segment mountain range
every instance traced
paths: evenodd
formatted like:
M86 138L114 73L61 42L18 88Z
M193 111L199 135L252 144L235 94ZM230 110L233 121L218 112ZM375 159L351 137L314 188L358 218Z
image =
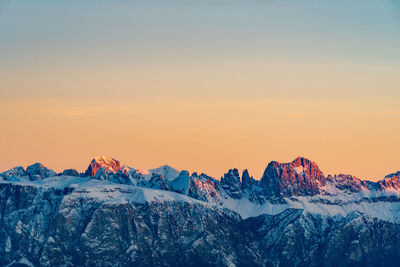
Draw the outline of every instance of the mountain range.
M342 174L326 176L314 161L299 157L289 163L269 162L260 180L254 179L247 170L229 169L219 180L205 174L191 173L185 170L179 171L167 165L149 170L136 169L122 164L116 159L100 156L93 159L85 172L81 173L74 169L66 169L59 174L38 162L25 168L18 166L0 174L0 266L396 266L400 259L400 172L390 174L377 182L362 180L350 175Z

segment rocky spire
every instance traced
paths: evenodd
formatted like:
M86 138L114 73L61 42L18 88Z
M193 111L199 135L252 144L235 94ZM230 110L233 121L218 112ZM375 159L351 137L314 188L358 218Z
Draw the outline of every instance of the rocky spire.
M224 190L233 198L237 198L237 199L242 197L241 191L241 187L240 176L238 171L235 167L235 169L230 169L227 174L226 172L222 178L221 176L221 185Z
M244 169L242 173L242 188L245 189L249 189L256 185L257 185L257 181L252 177L251 178L247 169Z

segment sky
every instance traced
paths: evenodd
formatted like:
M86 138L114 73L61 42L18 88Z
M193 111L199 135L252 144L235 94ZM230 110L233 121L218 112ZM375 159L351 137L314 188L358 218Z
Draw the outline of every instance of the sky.
M302 155L318 163L325 174L346 173L364 179L377 180L400 169L400 4L395 0L137 0L130 1L112 0L50 0L1 0L0 5L0 160L0 171L39 162L57 171L73 167L83 172L92 158L98 155L110 156L134 168L148 169L168 164L180 170L203 172L218 178L230 168L249 169L251 175L259 179L269 161L289 162Z

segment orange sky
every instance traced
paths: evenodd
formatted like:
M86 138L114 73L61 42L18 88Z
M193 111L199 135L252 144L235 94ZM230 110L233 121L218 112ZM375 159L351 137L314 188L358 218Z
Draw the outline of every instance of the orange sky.
M271 0L267 4L251 5L235 0L231 4L220 2L221 6L193 0L192 4L173 1L173 7L153 1L115 1L96 6L88 2L27 2L4 1L0 7L0 161L0 172L20 164L24 166L39 161L57 171L71 167L83 171L95 155L104 155L113 157L132 167L146 169L168 164L176 168L206 173L218 178L230 168L247 169L258 180L270 160L288 162L301 155L317 162L325 173L347 173L374 181L400 169L399 153L400 147L400 40L398 6L390 5L390 1L367 1L360 6L356 0L320 3L308 0L283 5Z
M299 155L306 156L317 162L326 174L342 172L372 179L376 179L398 169L398 154L400 126L394 122L399 120L400 114L395 108L395 104L388 101L386 107L382 107L373 101L360 101L354 100L340 101L297 97L293 99L276 97L268 100L190 101L170 101L166 103L161 100L147 101L131 104L109 105L102 103L93 106L80 103L72 105L63 100L53 99L34 99L1 105L0 119L8 124L2 124L2 134L1 145L6 152L1 154L1 161L3 170L18 164L24 165L39 161L58 171L71 166L83 171L87 166L90 159L96 155L103 154L116 158L134 168L150 168L169 163L176 168L202 172L218 177L229 168L248 168L255 177L259 178L267 163L272 160L287 162Z

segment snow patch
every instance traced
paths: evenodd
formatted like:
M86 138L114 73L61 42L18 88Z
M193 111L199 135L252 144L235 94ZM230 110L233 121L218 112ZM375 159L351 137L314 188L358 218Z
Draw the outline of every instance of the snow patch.
M17 223L16 227L15 228L15 232L18 234L22 234L22 231L23 225L22 221L19 220Z
M18 263L24 264L29 266L30 267L35 267L34 264L32 264L29 260L24 257L21 259L20 259Z
M34 264L33 264L28 260L24 257L22 258L18 261L13 261L5 267L10 267L17 263L24 264L30 267L35 267Z
M268 201L262 205L252 202L246 198L236 199L231 198L227 198L223 200L223 207L227 208L238 213L244 219L251 217L255 217L264 214L276 215L282 212L291 206L288 204L273 204Z
M150 176L153 174L157 174L162 175L165 180L170 181L171 181L178 177L179 173L179 171L167 165L165 165L158 168L152 169L147 172L150 173L146 176Z
M302 166L297 166L299 167L294 167L294 171L295 170L297 174L301 174L304 173L304 167Z
M12 246L11 242L10 235L7 239L5 249L6 252L10 252L11 250L11 244Z

